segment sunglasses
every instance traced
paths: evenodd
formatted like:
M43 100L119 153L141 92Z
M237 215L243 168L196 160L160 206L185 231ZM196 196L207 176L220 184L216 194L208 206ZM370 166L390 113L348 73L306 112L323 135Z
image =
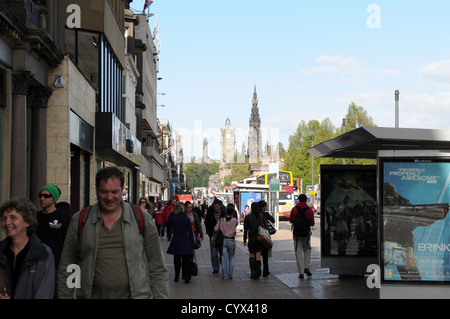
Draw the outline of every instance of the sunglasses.
M142 201L138 202L142 204L143 203L147 203L145 201Z
M50 194L41 194L40 192L39 197L39 198L43 197L46 198L50 198L53 196Z

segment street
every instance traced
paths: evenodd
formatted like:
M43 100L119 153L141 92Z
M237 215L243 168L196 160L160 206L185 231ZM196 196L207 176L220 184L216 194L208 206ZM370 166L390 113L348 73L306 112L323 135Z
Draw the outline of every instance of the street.
M221 280L218 274L213 274L211 265L209 241L207 235L200 248L196 252L196 261L198 265L198 276L194 277L188 285L183 282L174 282L173 256L165 254L166 264L169 270L169 282L170 298L177 299L307 299L378 299L378 290L366 288L366 277L341 278L320 267L320 217L316 216L316 224L313 228L311 262L311 271L313 275L304 279L299 279L297 269L290 225L289 221L280 221L278 231L272 237L274 245L269 263L270 276L251 281L247 247L242 244L242 231L237 231L236 240L236 250L233 276L232 280ZM160 238L163 251L165 253L170 242L165 238Z

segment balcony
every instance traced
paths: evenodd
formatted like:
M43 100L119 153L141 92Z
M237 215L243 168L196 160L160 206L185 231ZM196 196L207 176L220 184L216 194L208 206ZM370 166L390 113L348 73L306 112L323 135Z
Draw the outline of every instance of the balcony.
M159 153L156 149L151 146L143 146L142 149L142 159L141 172L149 178L158 182L163 183L164 179L163 164L164 166L163 159Z
M113 162L117 165L130 167L141 166L142 161L141 152L141 143L113 113L109 112L97 112L95 120L95 141L96 157L102 160Z

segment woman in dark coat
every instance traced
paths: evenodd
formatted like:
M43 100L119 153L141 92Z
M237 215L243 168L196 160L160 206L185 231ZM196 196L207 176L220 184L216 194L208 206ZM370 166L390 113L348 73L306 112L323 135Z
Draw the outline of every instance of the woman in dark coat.
M251 271L251 279L258 279L261 275L261 253L264 247L257 241L258 228L261 223L260 216L261 212L258 203L254 202L251 205L251 213L246 216L244 222L244 233L243 242L245 246L248 237L249 262Z
M189 283L191 276L191 263L193 256L194 236L190 219L184 213L184 205L179 204L174 207L173 213L166 222L167 225L172 226L173 234L167 253L174 255L175 278L174 281L178 282L181 267L182 273L182 277L185 281L185 283Z
M35 205L27 199L21 198L12 198L4 203L0 208L0 213L1 225L7 236L6 239L0 242L0 275L3 275L0 280L5 286L1 287L0 295L0 299L53 299L55 290L55 270L54 257L50 248L41 242L35 233L37 227L36 210Z

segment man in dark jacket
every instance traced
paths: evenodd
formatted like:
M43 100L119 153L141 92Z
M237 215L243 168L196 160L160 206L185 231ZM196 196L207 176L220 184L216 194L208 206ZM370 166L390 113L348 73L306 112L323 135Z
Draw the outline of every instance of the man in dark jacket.
M292 208L290 216L290 223L294 224L296 220L297 214L305 214L306 218L306 222L309 223L308 232L307 236L299 236L293 235L294 245L295 249L295 253L299 275L299 278L304 278L305 273L309 276L313 276L309 269L310 263L311 250L310 237L311 235L309 227L314 226L315 223L313 210L306 204L307 198L306 194L299 194L299 201L296 206Z
M205 218L205 224L206 232L210 238L211 260L212 265L213 269L213 273L218 273L220 269L219 257L219 253L217 248L213 247L211 244L212 238L214 234L214 227L221 216L225 214L222 209L222 205L221 200L215 199L212 204L208 209Z

